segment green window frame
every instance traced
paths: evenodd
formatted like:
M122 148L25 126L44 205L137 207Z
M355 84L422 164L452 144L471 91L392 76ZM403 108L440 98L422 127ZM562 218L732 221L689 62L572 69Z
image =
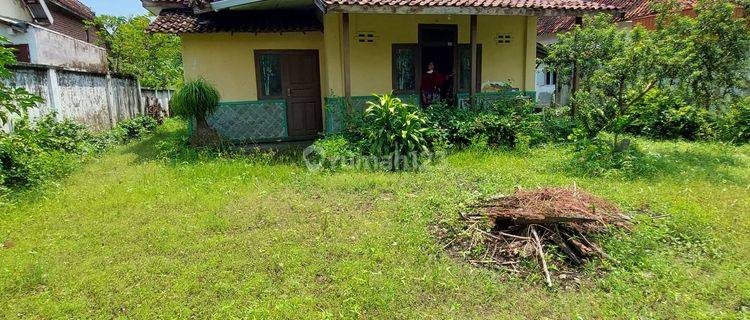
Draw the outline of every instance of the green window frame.
M419 44L392 44L392 88L394 93L418 93L420 84L420 62L421 51Z
M456 63L457 77L457 92L470 92L470 86L469 86L471 75L471 44L459 44L457 50L457 59ZM478 93L481 89L482 67L482 44L477 44L477 71L476 88Z

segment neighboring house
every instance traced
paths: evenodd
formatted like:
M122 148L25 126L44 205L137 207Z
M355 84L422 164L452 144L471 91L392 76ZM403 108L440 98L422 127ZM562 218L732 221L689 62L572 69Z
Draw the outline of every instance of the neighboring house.
M623 9L622 13L616 17L616 23L623 28L631 28L637 24L651 30L656 29L656 20L657 14L654 9L654 4L662 0L592 0L605 5L613 5ZM570 87L557 82L557 75L553 72L549 71L544 63L540 63L536 72L536 83L537 99L540 104L547 105L553 102L562 105L567 104L570 94ZM543 17L539 19L537 27L537 40L541 45L548 46L557 41L557 33L570 31L577 23L581 23L581 19L574 16L556 16L552 17ZM680 0L679 2L683 8L681 14L693 17L697 16L694 9L695 0ZM735 11L735 16L744 16L745 12L739 7Z
M93 44L96 40L95 30L86 26L85 21L94 19L95 15L93 11L77 0L2 0L0 8L0 35L7 38L12 42L8 46L16 49L16 55L19 62L58 67L76 70L107 73L106 50Z
M208 121L226 139L251 142L303 140L314 138L324 131L335 132L343 125L343 109L361 109L374 93L394 93L408 102L419 104L419 92L422 70L432 60L440 72L454 75L453 85L459 104L466 104L472 94L486 101L521 94L534 96L535 84L537 15L578 15L616 11L617 7L584 0L485 1L477 0L456 1L452 0L238 0L204 1L192 6L181 0L143 0L144 7L159 15L150 27L151 32L179 34L183 42L183 60L186 79L204 78L217 86L222 98L220 108Z

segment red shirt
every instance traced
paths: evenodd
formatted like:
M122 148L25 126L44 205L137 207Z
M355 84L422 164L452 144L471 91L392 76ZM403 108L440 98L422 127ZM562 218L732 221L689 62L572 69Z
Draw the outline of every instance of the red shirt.
M436 71L431 72L433 73L427 73L423 74L421 84L421 90L426 91L430 91L435 90L440 87L446 82L447 78L446 76L441 74Z

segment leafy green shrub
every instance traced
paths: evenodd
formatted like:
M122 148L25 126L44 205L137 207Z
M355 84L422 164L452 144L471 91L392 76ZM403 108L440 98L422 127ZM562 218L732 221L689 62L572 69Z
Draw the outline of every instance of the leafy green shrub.
M325 169L333 171L343 168L353 161L355 157L360 153L352 146L346 138L341 135L331 135L319 140L315 141L313 145L316 152L315 159L309 159L318 163Z
M570 108L566 107L548 107L543 109L541 116L543 124L543 131L549 142L562 142L567 141L569 136L573 133L576 123L569 115L570 113Z
M637 146L627 139L621 140L614 146L612 142L612 138L602 134L593 138L588 138L585 133L579 129L575 129L572 138L574 141L574 150L572 162L573 171L590 175L600 175L615 172L619 172L633 176L642 175L651 173L653 167L648 158Z
M126 139L135 139L154 130L158 124L156 120L149 116L142 115L133 118L122 121L118 123L117 127L122 129L125 134Z
M475 142L479 141L486 143L490 146L514 146L516 138L513 125L509 117L502 117L494 114L484 113L480 113L468 121L461 123L458 129L459 136L467 139L471 142Z
M746 97L746 98L737 102L731 106L729 110L719 122L718 127L719 133L721 140L737 143L746 143L750 142L750 97Z
M708 116L706 111L689 105L677 95L667 91L654 89L645 95L642 101L633 105L628 112L626 120L625 131L633 134L646 136L659 139L671 139L682 138L690 140L696 140L709 135Z
M27 141L31 141L43 149L50 151L54 150L71 153L84 153L87 149L87 142L92 139L92 134L85 126L66 119L58 122L54 113L44 116L33 125L26 118L18 122L14 128L14 135L18 136Z
M431 123L435 128L432 134L447 142L444 145L462 147L479 144L495 147L501 146L512 147L519 145L531 145L549 141L550 137L545 128L542 114L535 112L536 105L529 100L520 98L495 101L486 111L473 111L456 108L442 104L433 104L426 112Z
M400 156L410 155L414 152L429 152L428 144L426 138L430 129L427 123L427 117L419 111L417 107L403 102L390 94L381 96L377 96L378 102L368 102L368 107L365 112L365 124L364 128L365 138L369 146L369 150L373 155L382 156L391 156L395 161ZM398 165L394 164L392 169L396 169Z
M12 135L0 133L0 194L4 194L14 190L32 187L52 178L63 176L88 156L106 149L111 146L139 137L155 128L155 120L146 116L141 116L121 122L112 130L94 134L84 126L68 120L57 121L53 113L40 119L33 126L26 118L18 122Z

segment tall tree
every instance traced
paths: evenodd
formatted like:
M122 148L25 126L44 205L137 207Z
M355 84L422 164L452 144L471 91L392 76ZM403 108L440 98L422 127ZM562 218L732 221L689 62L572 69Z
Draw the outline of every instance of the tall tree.
M182 72L181 41L178 36L161 34L152 34L145 31L151 20L151 16L146 15L142 16L126 17L103 15L89 23L96 25L99 44L107 49L111 72L129 74L138 77L144 87L160 88L175 87L182 83L183 71Z
M585 19L585 27L577 26L572 32L558 35L558 42L552 45L545 63L560 72L560 79L571 79L573 65L575 65L580 87L571 99L571 103L575 103L579 110L577 117L589 137L593 137L603 130L615 133L615 143L617 143L617 134L623 130L623 119L629 107L638 102L658 83L662 70L664 53L660 52L650 32L639 27L629 30L621 28L606 14Z
M750 74L750 30L747 19L735 17L735 9L737 5L725 0L699 0L695 6L696 18L680 15L678 3L668 2L659 9L661 12L657 21L657 42L664 51L672 52L672 60L678 68L672 68L670 73L664 74L684 95L687 101L704 109L721 111L721 107L730 104L729 102L741 88L747 88Z

